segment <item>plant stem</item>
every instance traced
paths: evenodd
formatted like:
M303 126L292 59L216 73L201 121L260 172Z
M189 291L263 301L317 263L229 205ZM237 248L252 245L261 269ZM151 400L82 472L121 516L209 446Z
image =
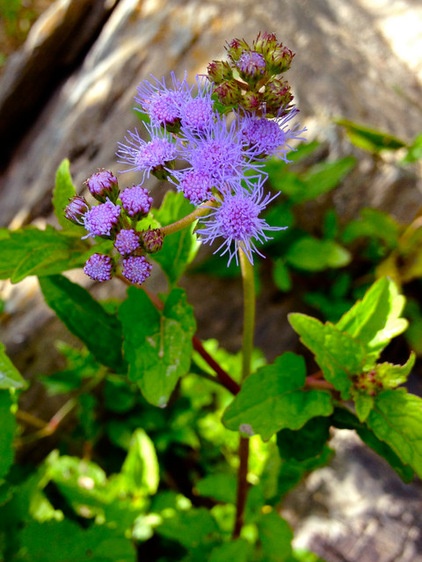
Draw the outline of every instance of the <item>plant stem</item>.
M211 207L215 206L216 202L214 200L210 200L197 207L194 211L188 215L177 221L168 225L160 228L161 232L164 236L170 234L177 232L185 228L191 224L195 221L200 217L205 215L209 212Z
M243 251L239 248L239 256L241 268L243 285L243 329L242 352L242 382L248 377L251 371L251 361L253 348L255 324L255 295L254 272L252 265ZM233 533L233 539L239 538L244 522L244 518L248 489L249 488L247 480L249 453L249 439L244 437L240 437L239 448L239 461L236 506L236 515Z

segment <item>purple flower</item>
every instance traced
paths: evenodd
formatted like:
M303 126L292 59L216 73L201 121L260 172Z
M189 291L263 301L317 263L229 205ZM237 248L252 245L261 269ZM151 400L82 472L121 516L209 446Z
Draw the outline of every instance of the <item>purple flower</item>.
M70 200L64 211L65 217L70 221L78 225L84 226L84 216L90 209L90 207L85 199L81 196L75 195Z
M234 120L228 129L225 117L218 117L214 122L195 134L184 130L184 142L180 151L182 158L191 165L186 169L192 169L211 178L213 185L222 193L238 187L242 179L248 184L262 172L261 168L262 163L253 160L255 153L245 143L241 133L237 129L237 124Z
M203 130L214 121L216 115L214 111L212 96L212 88L210 83L197 77L197 86L193 96L185 100L180 109L181 121L182 128L190 130L194 132Z
M264 196L262 185L263 181L259 181L251 193L245 190L239 190L234 193L226 195L219 206L210 208L210 213L200 220L201 227L197 231L204 244L212 244L216 238L223 237L223 241L214 253L223 249L222 255L229 253L228 265L234 257L238 264L238 250L241 248L253 265L253 251L263 257L257 248L254 240L262 243L270 239L263 231L271 231L282 230L283 227L270 226L259 215L265 208L277 195L273 196L269 194Z
M102 254L95 253L88 259L83 269L84 273L94 280L94 281L103 282L107 281L111 279L113 267L113 263L110 256Z
M142 172L143 176L142 181L149 177L150 173L158 173L164 170L164 167L177 157L177 146L165 132L155 126L146 126L145 127L150 135L151 141L145 141L136 129L134 132L128 131L129 136L125 137L126 144L119 141L117 155L120 163L130 164L123 172L138 171Z
M124 256L130 254L135 251L140 247L139 234L135 230L131 229L122 229L116 236L114 245L120 254Z
M288 123L299 111L295 108L284 116L276 119L261 118L254 115L239 116L242 125L242 134L245 141L252 149L255 149L257 157L270 156L275 156L288 162L287 153L293 149L289 143L292 140L303 140L302 134L306 129L299 130L297 126L292 129L288 128Z
M85 182L91 194L98 200L104 202L108 198L114 201L117 199L118 193L118 181L111 171L103 169L90 176Z
M140 218L149 213L153 202L148 190L140 185L136 185L125 189L121 192L120 197L123 207L127 214L133 218Z
M168 88L164 77L161 81L152 76L152 82L144 81L138 86L135 100L141 107L140 111L149 115L151 123L158 126L173 126L180 122L180 109L186 100L191 97L191 91L192 87L187 83L186 77L180 82L172 71L171 76L172 88Z
M84 238L91 236L110 236L113 228L118 224L121 208L120 206L113 204L109 199L104 203L102 203L94 207L84 215L84 225L88 233Z
M132 256L134 257L129 257L123 260L122 265L122 273L125 278L132 283L137 284L141 284L151 275L152 266L147 260L144 256Z
M213 179L209 173L199 170L190 169L186 170L173 172L174 179L169 180L176 185L178 191L183 193L188 200L195 205L198 205L211 198L212 196Z

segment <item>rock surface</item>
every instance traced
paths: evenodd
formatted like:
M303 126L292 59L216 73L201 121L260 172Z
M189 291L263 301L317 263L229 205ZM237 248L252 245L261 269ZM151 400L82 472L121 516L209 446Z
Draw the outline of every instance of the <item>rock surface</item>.
M205 71L208 61L224 57L224 42L238 36L252 40L259 30L272 31L297 54L289 76L301 114L301 122L309 128L309 138L317 137L325 142L330 156L336 157L350 150L331 118L339 116L371 125L410 141L421 130L422 37L417 33L422 27L422 8L416 1L359 0L268 0L264 3L249 0L124 0L91 2L59 0L33 29L24 48L11 61L0 83L0 134L14 150L4 151L0 181L0 225L15 228L34 221L41 225L54 220L51 216L51 192L57 167L63 158L69 158L76 184L82 188L82 181L100 166L118 171L115 156L116 145L138 122L132 110L137 83L153 74L159 78L173 70L181 76L186 69L190 78ZM347 479L350 483L346 510L336 501L326 503L327 519L306 506L298 540L312 547L330 562L421 562L422 546L417 527L417 511L422 508L420 488L399 486L386 468L381 483L377 482L377 475L368 470L368 451L352 441L343 446L339 440L341 466L316 474L303 492L308 502L315 490L323 489L325 496L337 494ZM42 302L35 282L30 278L16 287L3 283L3 297L7 302L0 328L0 336L18 366L29 377L53 368L42 348L63 331ZM414 172L405 172L387 161L375 167L369 158L361 158L359 167L334 195L334 205L344 217L355 215L363 205L386 209L404 222L412 218L422 202L422 182ZM208 299L204 299L200 277L188 283L189 298L197 308L200 335L223 337L226 346L234 350L239 346L241 297L236 282L223 282L228 305L220 315L221 282L207 280ZM257 342L271 358L283 351L293 336L279 329L294 304L270 293L260 299ZM304 219L317 221L321 211L314 207ZM373 494L364 499L359 490L365 481ZM115 293L122 290L112 283L106 290ZM123 177L128 185L136 179L129 174ZM30 407L40 407L38 394ZM389 542L397 534L397 541L391 546ZM81 272L75 272L76 279L82 280ZM153 179L148 187L159 187ZM348 500L355 493L355 504Z

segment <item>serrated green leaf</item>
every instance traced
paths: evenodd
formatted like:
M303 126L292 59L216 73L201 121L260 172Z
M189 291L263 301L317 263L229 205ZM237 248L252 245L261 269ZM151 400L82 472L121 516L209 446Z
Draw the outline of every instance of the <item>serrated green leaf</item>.
M342 332L330 323L323 324L315 318L299 313L294 313L289 315L288 319L294 330L298 333L303 344L314 353L317 362L324 374L325 379L333 385L341 394L343 399L347 399L350 394L350 389L353 375L360 373L366 356L364 347L347 333Z
M164 238L164 242L161 250L152 256L155 262L159 263L168 278L170 283L174 285L179 279L184 272L187 266L193 259L199 247L196 237L193 233L194 224L191 226L169 235ZM180 193L176 193L169 191L165 196L160 209L152 211L154 217L163 226L173 223L189 214L194 208L190 202Z
M13 364L10 359L7 355L5 350L5 346L0 342L0 389L7 389L12 388L17 389L21 389L27 386L26 381L22 377L20 373Z
M71 198L76 195L76 191L70 172L70 163L68 159L64 159L57 170L56 175L52 201L55 215L59 224L64 230L79 233L79 236L82 236L83 229L82 229L67 219L64 214L64 211Z
M398 365L385 362L377 364L375 368L376 372L376 379L382 383L384 389L392 389L397 387L406 382L411 371L415 363L416 355L412 352L404 365Z
M13 462L14 456L14 449L13 445L16 429L16 422L15 417L11 410L11 408L14 403L10 391L6 389L0 389L0 421L1 425L0 440L0 479L4 478L7 474Z
M350 252L332 240L321 240L309 236L305 236L293 243L289 248L285 256L286 262L299 269L309 271L321 271L328 268L338 268L347 265L351 260Z
M142 492L152 495L157 492L159 481L159 468L158 461L154 445L143 429L137 429L133 434L127 456L123 464L121 473L129 490L133 493Z
M44 231L31 226L11 232L8 237L0 240L0 279L9 279L14 283L18 283L31 274L42 276L55 274L67 270L82 266L90 252L90 249L86 242L77 237L58 231L48 225Z
M284 428L299 429L310 419L316 416L329 416L333 409L331 396L328 392L317 390L304 390L306 371L303 357L289 352L277 358L273 364L263 367L246 379L239 393L223 414L223 422L226 427L234 431L240 431L246 435L260 434L264 440L268 440L274 433Z
M157 406L164 407L167 403L172 392L180 377L188 373L192 352L192 339L195 329L195 324L192 309L187 303L184 291L180 289L174 289L167 298L163 312L158 312L145 293L134 288L130 288L128 292L128 298L120 309L120 318L123 326L124 340L124 352L129 364L129 377L138 384L145 398L151 403Z
M288 523L278 514L274 510L269 513L265 513L258 522L259 539L262 549L260 560L264 560L267 562L287 562L291 561L293 533Z
M340 320L336 325L336 328L351 335L356 340L366 347L373 360L377 358L384 347L396 336L406 330L407 321L400 317L405 301L404 297L398 294L397 286L390 280L386 278L381 278L372 285L365 294L362 300L358 301Z
M422 398L408 393L403 389L396 390L385 390L376 396L374 406L367 419L367 425L379 439L386 442L404 463L410 465L419 477L422 478Z
M115 315L110 314L81 286L60 275L44 277L39 279L40 286L47 304L54 310L57 315L70 331L80 339L99 362L118 372L125 372L125 367L121 347L122 343L121 326Z

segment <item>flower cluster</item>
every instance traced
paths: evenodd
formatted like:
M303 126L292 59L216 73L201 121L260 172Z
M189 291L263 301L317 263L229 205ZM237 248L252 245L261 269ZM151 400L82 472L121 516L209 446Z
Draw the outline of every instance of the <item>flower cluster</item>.
M197 233L204 244L211 244L218 238L223 239L217 250L238 262L238 250L243 251L252 264L254 252L262 256L256 245L268 240L267 231L281 230L279 226L269 226L260 215L274 198L263 191L267 177L264 168L265 158L272 156L287 160L290 142L301 138L303 131L289 125L298 112L291 102L293 98L288 83L280 77L289 68L294 55L271 34L260 34L250 47L244 40L234 39L227 47L229 61L214 61L209 64L207 76L198 76L194 85L189 85L186 76L180 81L172 72L169 86L165 81L154 78L139 85L135 98L137 111L143 114L144 131L129 131L124 141L118 143L117 160L126 167L121 171L140 172L140 184L125 189L119 194L117 181L110 172L102 170L87 180L86 185L99 204L91 208L80 195L74 198L66 211L66 216L87 229L86 237L99 236L113 239L119 259L94 254L85 267L85 272L98 281L106 280L119 266L123 275L132 283L140 283L150 274L150 265L143 254L161 249L163 234L160 230L138 232L137 223L151 209L151 198L143 185L150 175L167 180L195 206L209 211L199 214Z
M113 240L115 251L112 256L95 252L87 261L84 267L84 272L95 281L103 282L111 279L113 273L118 272L132 284L142 284L150 275L152 267L146 258L144 254L150 252L150 246L144 243L143 233L137 231L136 226L138 221L149 213L152 205L152 199L146 189L139 185L129 187L120 192L117 179L109 170L99 170L85 182L89 191L99 204L90 206L84 197L74 196L70 201L65 210L65 216L74 223L83 226L88 233L83 238L96 237ZM160 246L156 244L154 250L158 250ZM153 233L153 230L145 232Z

